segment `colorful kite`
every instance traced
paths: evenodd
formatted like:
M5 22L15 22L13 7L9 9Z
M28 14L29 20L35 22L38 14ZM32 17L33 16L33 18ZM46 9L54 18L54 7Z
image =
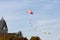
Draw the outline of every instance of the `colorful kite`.
M28 8L27 13L29 14L33 14L32 10L29 10Z

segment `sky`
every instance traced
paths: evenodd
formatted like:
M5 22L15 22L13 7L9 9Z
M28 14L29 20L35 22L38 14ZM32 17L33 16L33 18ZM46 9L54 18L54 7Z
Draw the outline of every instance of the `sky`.
M18 31L22 31L24 37L26 37L30 39L31 38L31 36L39 36L42 40L59 40L59 37L60 37L60 31L59 30L60 30L60 0L0 0L0 20L1 18L3 16L6 22L8 27L8 31L9 33L18 32ZM32 10L33 13L33 15L31 15L26 12L27 11L27 9L29 9ZM50 32L50 34L47 34L47 35L43 33L43 32ZM30 20L31 20L31 23L33 26L30 25ZM40 31L40 30L42 30ZM42 31L42 32L41 31Z

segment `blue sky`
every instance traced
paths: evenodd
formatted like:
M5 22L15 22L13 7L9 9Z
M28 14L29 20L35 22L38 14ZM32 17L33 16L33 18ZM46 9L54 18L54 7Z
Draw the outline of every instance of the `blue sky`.
M8 32L15 32L22 31L23 35L27 37L28 38L30 38L32 36L37 36L41 37L42 40L58 40L60 36L60 30L59 32L60 28L60 0L0 0L0 18L3 16L7 23L8 28ZM31 9L33 11L34 15L27 14L26 10L28 9ZM43 34L43 31L48 32L52 33L49 35L47 35ZM34 27L31 27L30 22L30 18L33 26ZM41 32L38 30L42 30L42 32Z

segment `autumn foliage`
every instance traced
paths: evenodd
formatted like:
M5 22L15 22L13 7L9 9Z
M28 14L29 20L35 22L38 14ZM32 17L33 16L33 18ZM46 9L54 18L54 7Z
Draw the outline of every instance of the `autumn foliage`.
M30 40L42 40L37 36L32 36Z
M19 38L18 36L8 35L3 35L5 36L0 36L0 40L29 40L25 37L23 37ZM37 36L33 36L29 39L32 40L42 40Z

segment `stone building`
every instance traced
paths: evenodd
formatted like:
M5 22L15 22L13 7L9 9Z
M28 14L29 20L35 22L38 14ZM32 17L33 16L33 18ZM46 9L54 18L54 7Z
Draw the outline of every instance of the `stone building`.
M3 17L2 17L0 21L0 36L5 35L9 35L16 36L20 38L21 37L23 37L22 32L20 31L17 33L8 33L8 28L6 22Z
M2 17L0 21L0 34L4 34L8 33L8 29L5 21L3 17Z

